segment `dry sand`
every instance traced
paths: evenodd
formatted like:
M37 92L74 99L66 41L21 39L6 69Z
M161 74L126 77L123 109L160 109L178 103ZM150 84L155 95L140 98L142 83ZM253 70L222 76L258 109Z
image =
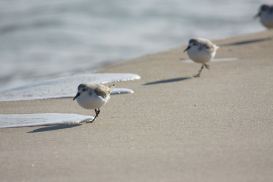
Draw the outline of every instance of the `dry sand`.
M102 113L95 123L72 127L33 127L6 129L0 129L0 171L1 181L74 181L92 181L99 182L103 181L130 182L138 181L157 182L165 181L172 182L258 182L273 181L273 45L272 32L263 32L254 34L215 41L221 48L218 52L217 57L238 57L239 61L221 62L211 63L211 70L204 70L200 79L189 78L198 71L200 65L184 63L181 59L187 59L182 47L153 55L149 55L113 66L106 67L102 72L127 72L136 73L142 76L142 80L133 82L125 82L117 85L134 89L136 93L132 95L113 96L109 103L102 109ZM90 112L80 108L73 100L51 100L20 102L0 102L0 113L66 112L87 114Z

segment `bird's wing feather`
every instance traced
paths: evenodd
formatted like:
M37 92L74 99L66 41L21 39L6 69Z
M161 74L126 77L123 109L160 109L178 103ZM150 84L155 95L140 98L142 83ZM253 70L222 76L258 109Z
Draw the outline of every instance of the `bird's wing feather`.
M95 91L96 95L100 96L104 98L106 98L109 94L110 96L111 90L112 89L104 85L100 85L96 87L94 91Z
M215 50L215 49L219 48L210 41L206 39L199 39L199 44L201 44L201 46L210 52L216 51Z

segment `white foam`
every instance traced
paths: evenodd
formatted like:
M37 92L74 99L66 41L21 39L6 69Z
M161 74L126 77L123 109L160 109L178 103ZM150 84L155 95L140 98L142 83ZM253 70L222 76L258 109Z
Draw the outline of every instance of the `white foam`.
M135 92L133 90L126 88L114 88L111 93L111 95L127 94L132 94Z
M91 120L94 118L91 116L75 114L52 113L38 113L36 114L0 114L0 128L10 128L17 127L38 126L49 125L64 124L75 125L87 121Z
M213 62L225 62L234 61L238 61L239 59L240 58L232 57L230 58L216 58L210 61ZM188 59L187 60L183 60L184 63L194 63L192 60Z
M124 74L126 73L118 74L119 73L106 74L100 73L102 74L92 74L78 75L49 80L44 82L36 83L0 92L0 101L9 101L24 100L47 99L56 98L73 97L77 90L78 85L82 83L101 83L105 84L123 81L135 80L140 79L140 76L135 74ZM113 90L113 94L118 94L133 93L133 91L129 89L121 88L116 88Z

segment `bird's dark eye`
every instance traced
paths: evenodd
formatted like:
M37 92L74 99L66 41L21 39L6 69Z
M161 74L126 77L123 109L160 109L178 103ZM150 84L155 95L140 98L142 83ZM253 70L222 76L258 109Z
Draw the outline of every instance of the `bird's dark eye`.
M83 92L87 91L86 90L86 88L82 89Z
M261 7L261 11L266 11L270 8L266 5L262 5Z

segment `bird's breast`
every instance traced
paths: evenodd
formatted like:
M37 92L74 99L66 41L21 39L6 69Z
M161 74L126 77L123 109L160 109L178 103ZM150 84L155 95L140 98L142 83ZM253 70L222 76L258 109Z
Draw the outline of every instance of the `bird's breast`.
M189 51L188 49L188 54L190 58L191 59L195 62L200 63L205 63L211 60L215 54L205 50L194 49L190 49Z
M110 96L109 96L105 98L98 96L89 96L85 95L87 96L78 97L77 100L78 104L82 107L86 109L96 109L102 107L110 98Z

